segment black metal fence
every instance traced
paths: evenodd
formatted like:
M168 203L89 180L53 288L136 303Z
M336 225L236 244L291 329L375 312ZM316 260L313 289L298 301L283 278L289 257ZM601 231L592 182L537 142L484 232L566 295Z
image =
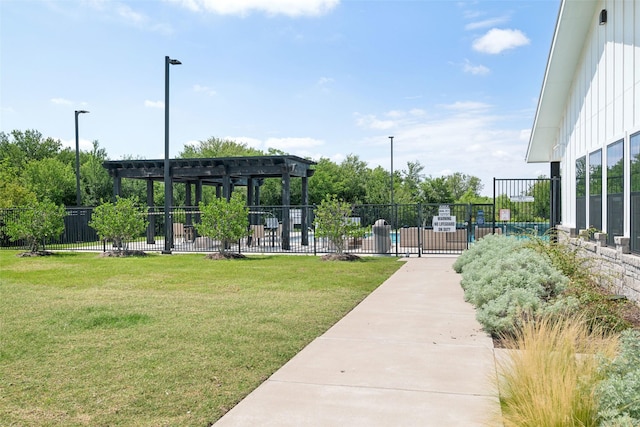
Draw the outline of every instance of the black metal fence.
M495 231L508 235L519 234L534 234L540 236L545 236L551 227L551 221L552 179L544 178L536 179L494 179L494 223Z
M345 238L341 243L347 252L359 254L387 254L399 256L430 254L455 254L467 249L470 244L490 233L510 234L535 233L543 236L549 228L549 180L495 180L494 189L497 193L493 204L422 204L400 205L354 205L350 220L359 225L360 231L357 236ZM315 206L249 206L249 227L246 237L227 245L227 249L242 253L276 253L320 254L336 252L336 243L318 235L315 225ZM101 241L89 224L93 208L71 208L67 210L63 235L42 242L45 248L52 250L106 251L111 249L112 243ZM221 249L221 242L198 234L200 215L197 206L174 207L171 212L172 241L171 250L177 252L213 252ZM146 215L149 225L145 233L128 242L127 249L151 252L164 250L165 236L164 211L162 207L148 208ZM22 209L0 209L0 248L24 248L27 242L10 240L5 225L17 219Z
M419 255L426 253L460 253L474 237L468 223L471 210L469 205L445 205L456 224L448 231L434 230L433 222L438 216L441 205L355 205L350 220L360 226L359 236L345 238L343 244L346 252L366 254ZM336 252L336 243L318 235L315 225L315 206L250 206L249 211L249 229L246 237L230 244L230 250L242 253L280 253L320 254ZM68 208L62 236L47 239L41 243L47 250L103 251L110 250L113 243L101 241L93 228L89 226L93 208ZM199 235L197 229L201 214L196 207L176 207L171 210L173 240L171 246L173 252L213 252L221 249L221 242ZM151 252L164 250L165 229L163 208L159 207L149 208L146 214L149 225L145 233L127 243L127 249ZM10 241L5 225L12 221L16 221L22 210L21 208L0 210L0 248L26 248L26 241Z

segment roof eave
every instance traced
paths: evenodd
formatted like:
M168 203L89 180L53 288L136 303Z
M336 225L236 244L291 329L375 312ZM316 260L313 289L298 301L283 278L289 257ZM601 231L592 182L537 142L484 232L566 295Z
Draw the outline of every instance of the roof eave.
M546 68L533 126L525 159L529 163L558 161L554 148L559 134L560 124L571 89L574 76L584 48L584 44L594 22L595 13L599 0L562 0L559 11L555 30L549 54Z

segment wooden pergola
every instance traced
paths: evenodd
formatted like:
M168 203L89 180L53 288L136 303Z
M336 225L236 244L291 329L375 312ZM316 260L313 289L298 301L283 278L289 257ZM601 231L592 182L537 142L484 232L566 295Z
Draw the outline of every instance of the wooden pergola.
M308 205L308 180L315 171L310 167L317 164L310 160L290 155L270 156L174 159L170 159L170 183L185 183L186 205L197 206L202 199L202 189L204 185L216 187L216 196L229 199L236 186L246 186L248 205L260 206L260 187L266 178L280 178L282 183L282 249L290 249L290 182L292 178L300 178L302 182L302 205ZM154 182L164 182L164 160L120 160L116 161L105 161L103 165L114 180L114 195L121 195L122 178L145 180L147 184L147 205L152 210L154 206ZM302 209L302 244L308 244L308 221L306 209ZM154 216L150 215L150 233L153 234ZM192 188L195 188L195 200L193 200ZM169 205L173 207L173 193ZM148 239L153 237L148 234Z

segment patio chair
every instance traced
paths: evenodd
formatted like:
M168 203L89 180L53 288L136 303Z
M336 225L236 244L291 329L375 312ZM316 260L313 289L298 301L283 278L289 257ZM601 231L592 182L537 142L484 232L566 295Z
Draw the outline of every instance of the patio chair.
M183 244L185 241L185 231L184 224L182 223L173 223L173 236L174 242L178 242L179 239Z
M271 239L265 239L267 240L271 240L271 245L274 246L275 241L279 238L279 234L281 234L282 230L280 225L278 219L274 217L269 217L265 219L265 230L269 232Z

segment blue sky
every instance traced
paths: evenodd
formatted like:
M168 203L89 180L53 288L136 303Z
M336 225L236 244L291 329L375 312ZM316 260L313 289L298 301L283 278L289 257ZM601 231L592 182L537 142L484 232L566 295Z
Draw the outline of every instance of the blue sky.
M113 160L128 156L158 160L164 156L164 55L183 62L170 68L170 150L173 157L187 144L213 137L233 139L264 150L270 147L317 160L323 156L339 162L352 153L372 166L390 167L389 135L394 135L394 170L406 169L407 161L420 161L426 174L436 177L457 171L481 177L487 194L491 193L491 178L530 177L549 173L547 164L526 165L524 159L557 16L560 0L461 1L439 0L0 0L0 131L35 129L72 147L75 143L74 110L90 110L80 117L81 148L88 149L92 140L98 140Z

